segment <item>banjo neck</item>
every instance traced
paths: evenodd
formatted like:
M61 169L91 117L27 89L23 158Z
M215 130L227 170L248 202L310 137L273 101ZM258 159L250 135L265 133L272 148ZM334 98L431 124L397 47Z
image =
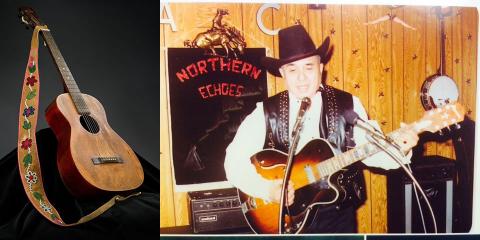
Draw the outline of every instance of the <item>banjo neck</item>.
M440 23L440 65L438 71L439 75L443 75L442 76L446 75L446 71L445 68L446 64L445 55L445 41L446 37L445 32L445 14L443 14L441 8L439 8L441 7L437 8L437 15L439 19Z

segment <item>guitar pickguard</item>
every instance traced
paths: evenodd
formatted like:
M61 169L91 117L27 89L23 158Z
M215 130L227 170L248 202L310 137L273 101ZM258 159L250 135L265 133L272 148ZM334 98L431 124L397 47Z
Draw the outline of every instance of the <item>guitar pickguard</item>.
M298 215L305 211L308 206L314 203L325 204L323 205L328 205L336 199L338 194L332 187L328 182L328 179L323 179L315 183L310 184L296 190L295 193L295 199L294 203L289 207L291 215Z

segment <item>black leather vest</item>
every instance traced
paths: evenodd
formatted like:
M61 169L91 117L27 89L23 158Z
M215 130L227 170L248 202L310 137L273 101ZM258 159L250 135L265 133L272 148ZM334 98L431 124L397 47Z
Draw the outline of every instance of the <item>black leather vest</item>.
M344 113L348 110L353 110L353 99L351 94L329 86L325 85L321 90L322 98L321 120L319 124L320 138L327 139L337 153L345 152L356 145L353 139L353 125L347 124L344 117ZM263 103L266 125L266 135L264 145L264 149L269 148L273 148L288 154L289 144L288 128L289 124L289 96L286 90L267 99ZM358 164L354 164L347 167L344 173L345 177L353 180L346 187L348 196L346 201L336 203L338 210L352 205L356 207L360 206L366 200L365 183L362 171Z
M355 146L353 139L353 126L346 123L344 116L345 111L349 110L353 110L353 99L351 94L329 86L325 85L322 90L322 101L321 120L319 124L320 133L320 137L328 140L337 152L343 152ZM263 102L264 111L266 123L266 136L264 144L264 148L273 148L287 153L289 146L288 125L289 127L289 96L286 90L269 98Z

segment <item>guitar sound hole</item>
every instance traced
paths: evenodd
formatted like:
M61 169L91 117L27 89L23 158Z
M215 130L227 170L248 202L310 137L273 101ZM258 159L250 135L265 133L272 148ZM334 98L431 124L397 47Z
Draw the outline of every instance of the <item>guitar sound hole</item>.
M95 134L99 132L99 126L95 119L88 115L81 115L80 118L80 122L84 129L91 133Z

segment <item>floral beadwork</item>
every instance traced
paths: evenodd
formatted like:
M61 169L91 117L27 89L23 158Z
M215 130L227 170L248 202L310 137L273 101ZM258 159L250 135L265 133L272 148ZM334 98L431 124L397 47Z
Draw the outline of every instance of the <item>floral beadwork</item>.
M26 85L29 86L34 86L35 84L38 80L36 80L35 76L31 76L33 77L27 77L26 81Z
M35 112L35 108L33 106L29 106L29 107L24 109L23 116L28 117L34 114Z
M25 177L27 181L27 183L31 184L35 184L37 182L38 178L36 173L31 171L28 171L26 175L25 176Z
M47 204L45 202L41 201L40 204L40 205L45 212L47 212L51 213L52 208Z
M32 197L30 197L31 201L37 201L40 208L45 212L43 215L48 216L54 222L61 225L64 225L57 212L44 196L43 193L43 187L40 183L39 178L41 178L41 174L34 169L39 169L36 151L36 147L32 138L32 121L35 122L37 118L34 118L36 108L34 104L39 102L36 101L37 93L38 74L35 62L36 58L32 55L29 59L29 64L27 65L26 76L24 80L25 83L23 91L25 99L23 99L25 107L21 113L23 119L23 123L21 127L24 136L20 143L20 148L23 149L23 177ZM35 153L32 153L32 149L35 149Z
M28 138L24 140L21 143L21 148L27 150L32 146L32 139Z

